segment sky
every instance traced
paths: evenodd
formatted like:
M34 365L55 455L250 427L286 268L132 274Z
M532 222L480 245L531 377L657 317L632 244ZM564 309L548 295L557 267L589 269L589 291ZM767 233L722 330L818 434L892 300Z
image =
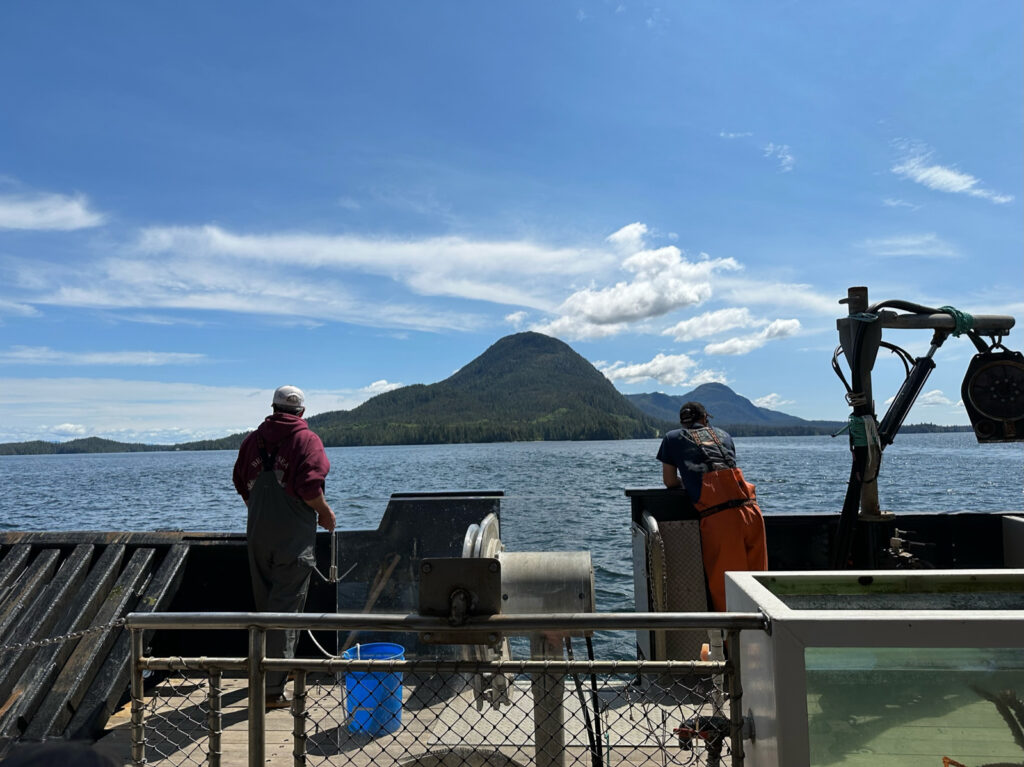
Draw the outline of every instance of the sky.
M717 380L758 404L805 418L843 420L849 411L831 364L847 287L867 285L872 300L898 299L1024 319L1024 6L1017 0L737 2L620 0L584 2L121 2L0 4L0 442L91 436L169 444L250 430L268 413L273 388L288 383L305 389L309 414L350 408L389 388L442 381L505 335L530 329L561 338L623 391L680 394ZM966 339L949 339L908 422L967 423L959 386L974 349ZM879 418L903 377L897 358L883 353L874 372ZM887 331L885 338L917 355L928 350L928 331ZM1021 325L1005 342L1020 350Z

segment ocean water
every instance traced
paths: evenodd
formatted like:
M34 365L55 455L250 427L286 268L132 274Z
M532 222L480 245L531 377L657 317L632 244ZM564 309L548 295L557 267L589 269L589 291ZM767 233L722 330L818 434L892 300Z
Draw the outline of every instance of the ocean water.
M632 577L629 504L624 488L661 486L661 468L656 459L658 440L595 441L330 448L331 471L326 492L343 530L376 528L392 492L460 489L503 490L501 539L509 551L559 551L588 549L592 552L599 610L632 609ZM239 531L245 528L245 508L231 485L234 451L141 453L0 457L0 530L145 530L168 529ZM978 445L970 433L902 435L885 452L879 483L882 507L895 511L1018 511L1024 508L1024 444ZM833 514L842 508L850 462L847 439L823 437L737 438L738 458L747 478L757 485L760 505L766 514L799 512Z

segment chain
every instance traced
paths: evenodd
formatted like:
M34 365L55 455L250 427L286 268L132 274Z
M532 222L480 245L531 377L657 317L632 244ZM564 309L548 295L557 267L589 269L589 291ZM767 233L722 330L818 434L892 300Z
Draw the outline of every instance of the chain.
M123 627L126 623L126 618L122 617L104 625L92 626L81 630L58 636L22 643L16 643L0 646L0 656L13 651L21 651L56 645L71 641L75 641L89 635L104 632L111 629Z

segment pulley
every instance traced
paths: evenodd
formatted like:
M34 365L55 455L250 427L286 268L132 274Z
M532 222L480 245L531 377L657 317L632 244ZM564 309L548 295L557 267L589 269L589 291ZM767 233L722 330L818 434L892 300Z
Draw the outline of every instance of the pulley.
M1024 441L1024 354L996 346L974 356L967 370L961 389L962 400L979 443Z

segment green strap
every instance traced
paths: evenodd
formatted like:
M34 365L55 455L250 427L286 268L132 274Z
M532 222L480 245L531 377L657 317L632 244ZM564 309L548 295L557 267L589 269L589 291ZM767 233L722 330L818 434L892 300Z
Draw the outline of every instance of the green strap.
M973 316L966 312L957 309L951 306L941 306L938 311L950 314L954 318L955 324L955 328L952 334L954 337L958 337L964 333L973 329L974 324L974 320Z
M871 428L871 434L869 434L866 422L866 416L849 415L847 427L843 430L849 430L851 445L855 447L866 447L872 444L879 445L879 438L876 428Z
M862 417L851 415L848 420L848 429L850 436L852 446L868 446L866 430Z

